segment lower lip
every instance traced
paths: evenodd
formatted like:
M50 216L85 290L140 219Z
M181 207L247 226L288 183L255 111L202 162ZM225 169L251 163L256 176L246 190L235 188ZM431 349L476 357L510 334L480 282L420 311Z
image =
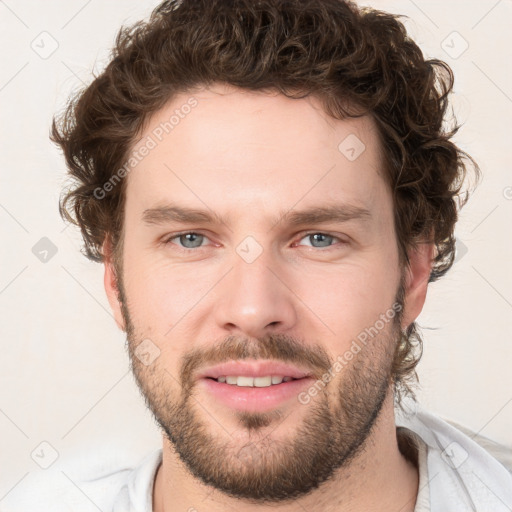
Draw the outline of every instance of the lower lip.
M231 408L248 412L262 412L271 410L292 399L298 400L298 394L305 388L311 385L313 379L309 377L303 378L265 387L245 387L221 383L213 379L207 378L199 379L207 392L214 396L218 401Z

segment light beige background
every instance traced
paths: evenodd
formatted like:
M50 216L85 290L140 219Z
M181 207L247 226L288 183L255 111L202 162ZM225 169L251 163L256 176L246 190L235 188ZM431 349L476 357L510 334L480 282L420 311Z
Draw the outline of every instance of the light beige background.
M161 441L128 370L123 334L115 326L102 285L102 266L88 261L79 251L81 242L77 229L65 226L58 215L57 203L65 172L63 159L47 138L52 114L63 107L67 95L91 80L91 70L102 71L119 26L147 16L156 3L137 0L98 1L75 0L46 2L5 0L0 2L0 34L2 58L0 73L1 152L0 224L2 237L0 274L1 340L0 375L0 510L30 481L30 474L40 470L38 464L50 463L55 450L61 460L73 453L118 450L135 462ZM421 382L420 401L433 411L512 447L512 187L510 126L512 109L511 47L512 0L453 1L385 0L367 3L374 7L407 15L406 26L427 56L445 59L454 69L456 80L453 104L458 120L464 124L456 140L480 162L485 178L463 212L458 226L459 260L445 278L431 286L419 323L424 329L424 354L419 370ZM31 249L46 236L58 250L46 263L40 261Z

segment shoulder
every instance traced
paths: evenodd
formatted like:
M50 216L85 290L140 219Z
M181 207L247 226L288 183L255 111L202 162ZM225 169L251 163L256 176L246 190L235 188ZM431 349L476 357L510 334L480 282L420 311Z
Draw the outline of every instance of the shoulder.
M161 459L161 449L155 449L140 460L136 460L127 453L117 453L96 451L92 453L76 453L60 460L48 469L31 472L9 498L9 510L13 512L32 510L40 512L96 512L100 510L107 512L116 510L116 502L129 503L136 501L143 503L147 501L149 488L152 490L152 479Z
M488 510L495 512L508 511L512 510L512 469L510 462L512 455L511 449L480 436L468 429L459 427L435 415L418 405L414 405L408 413L397 410L396 419L397 426L403 426L415 432L427 446L427 462L432 512L454 508L459 511Z
M483 448L493 457L499 462L512 474L512 446L506 446L484 436L477 432L472 431L472 430L449 419L445 419L445 421L464 434L475 441L479 445Z

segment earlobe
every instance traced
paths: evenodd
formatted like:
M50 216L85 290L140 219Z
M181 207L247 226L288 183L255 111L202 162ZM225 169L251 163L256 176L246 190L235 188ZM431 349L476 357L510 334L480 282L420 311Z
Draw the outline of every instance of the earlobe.
M406 329L412 322L414 322L421 312L426 298L428 283L432 267L435 246L431 243L419 243L416 247L410 250L408 254L409 258L409 264L406 269L405 290L404 303L405 301L404 311L402 319L402 329Z
M122 331L126 331L124 319L122 314L121 305L119 298L119 293L116 273L113 261L111 242L109 237L107 236L103 245L104 267L104 285L108 300L114 315L114 318L118 326Z

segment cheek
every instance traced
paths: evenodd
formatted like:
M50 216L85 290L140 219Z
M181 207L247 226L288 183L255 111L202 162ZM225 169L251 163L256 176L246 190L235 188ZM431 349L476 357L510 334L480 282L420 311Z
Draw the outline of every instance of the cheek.
M294 290L311 312L320 328L325 325L327 330L326 335L333 335L337 340L345 342L351 339L366 328L375 324L382 314L392 314L391 310L394 303L399 283L399 273L391 262L383 266L381 257L377 257L374 262L370 259L361 262L342 265L327 270L319 268L315 271L309 271L307 281L298 275Z
M397 249L381 240L372 247L348 255L346 259L336 263L321 263L304 260L300 265L282 264L283 278L292 292L278 285L275 290L281 290L299 314L297 329L306 331L312 326L327 337L334 336L339 340L349 340L358 333L371 325L393 305L399 281ZM219 282L220 277L230 268L221 261L198 261L174 266L163 258L150 257L143 254L135 255L127 243L126 247L125 270L125 286L131 314L138 325L156 336L162 336L180 321L179 329L186 329L192 318L197 321L199 317L208 322L209 311L215 306L208 297L208 293L213 287L220 296L226 283Z
M164 334L191 310L201 297L205 296L216 280L216 273L206 269L201 270L194 266L178 268L161 261L140 260L127 261L125 265L125 286L131 314L141 326L146 326L158 335Z

